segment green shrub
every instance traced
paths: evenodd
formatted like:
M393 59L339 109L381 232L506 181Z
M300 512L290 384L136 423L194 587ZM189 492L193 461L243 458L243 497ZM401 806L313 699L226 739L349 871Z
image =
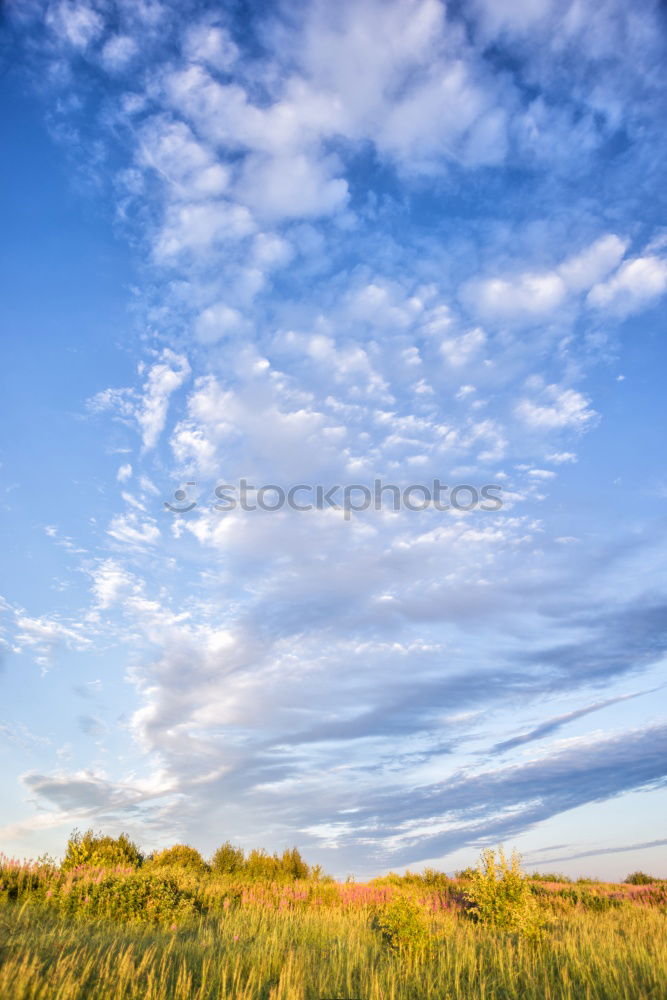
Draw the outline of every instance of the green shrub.
M624 880L626 884L637 885L646 885L655 883L659 880L641 871L637 871L630 874Z
M94 917L111 919L131 924L147 924L169 926L195 915L201 909L193 895L182 888L172 876L143 870L124 875L108 873L96 878L75 878L63 883L54 897L48 901L67 914L78 917Z
M245 855L243 849L233 846L228 840L218 848L214 853L211 859L210 865L212 870L218 874L234 874L242 872L245 864Z
M215 873L233 875L242 874L252 880L258 879L284 882L313 877L320 881L325 875L319 866L311 870L296 847L285 850L281 856L270 854L261 849L252 849L246 859L242 849L234 847L231 843L227 842L217 849L211 860L211 868Z
M251 879L269 879L274 880L279 878L280 872L280 862L276 855L271 856L264 849L252 849L247 858L244 873Z
M476 869L472 867L468 867L466 868L455 872L455 878L465 880L470 880L474 878L476 874Z
M468 915L475 920L503 930L534 934L540 928L536 899L521 869L520 856L514 851L508 860L502 847L497 852L489 848L482 852L479 866L472 876L470 886L463 892L468 904Z
M382 876L372 879L371 883L375 885L390 885L403 886L407 885L422 886L432 889L439 889L446 892L450 890L453 884L451 879L444 873L427 867L423 872L412 872L408 870L402 875L392 872Z
M150 867L155 868L161 868L170 867L183 869L193 874L205 874L209 868L199 851L188 845L179 844L163 850L152 855L150 859Z
M562 883L567 884L572 882L571 878L559 873L547 873L534 872L526 875L526 877L532 881L548 883Z
M61 868L64 872L80 866L98 868L121 867L138 868L144 860L140 849L123 833L117 838L96 833L90 829L83 833L74 829L69 839Z
M378 886L393 885L400 886L404 884L404 876L394 872L390 872L385 875L376 877L370 880L370 884Z
M373 920L372 925L379 932L386 943L391 949L396 951L413 950L421 948L429 941L429 929L427 916L422 908L414 901L403 895L399 895L379 909Z

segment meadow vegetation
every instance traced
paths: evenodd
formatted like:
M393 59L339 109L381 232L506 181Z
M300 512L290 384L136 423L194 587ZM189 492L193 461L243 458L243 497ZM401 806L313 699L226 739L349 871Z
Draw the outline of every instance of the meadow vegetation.
M46 857L33 862L0 859L0 997L4 1000L292 1000L331 998L478 1000L582 1000L663 1000L667 995L667 883L636 872L620 884L573 881L554 875L525 876L516 854L484 850L478 866L449 877L437 871L388 875L365 883L337 882L306 863L296 848L277 855L223 844L208 861L186 844L145 856L128 837L107 837L90 832L72 834L61 865Z

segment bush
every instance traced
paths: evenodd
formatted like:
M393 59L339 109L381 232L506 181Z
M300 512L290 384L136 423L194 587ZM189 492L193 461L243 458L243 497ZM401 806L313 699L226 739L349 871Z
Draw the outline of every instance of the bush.
M381 907L373 920L373 927L380 932L384 940L391 949L396 951L419 949L428 942L429 932L427 917L422 908L414 901L402 895Z
M455 872L455 878L465 880L470 880L474 878L476 874L476 869L472 867L468 867L466 868Z
M449 890L451 886L451 881L445 873L429 868L425 868L421 874L420 879L423 884L432 888L439 888L445 890Z
M526 877L532 881L548 883L559 883L568 884L572 882L571 878L559 873L544 873L534 872L527 875Z
M235 874L243 871L245 860L244 849L235 847L228 841L218 848L212 856L210 864L211 868L215 873L222 874Z
M144 870L122 875L109 873L100 878L76 878L64 883L50 902L69 915L112 919L125 923L169 926L195 915L200 908L193 895L179 886L172 876L154 873Z
M371 883L375 885L390 885L403 886L410 885L427 887L431 889L439 889L447 893L452 889L453 881L445 874L429 867L418 873L408 870L402 875L392 872L386 875L372 879Z
M204 874L209 868L199 851L188 845L174 845L155 854L150 859L150 867L159 868L170 867L183 869L193 874Z
M626 884L637 885L647 885L655 883L659 880L641 871L636 871L636 872L629 874L624 881Z
M78 830L74 830L69 839L61 868L64 872L81 866L98 868L121 867L138 868L144 860L143 855L137 846L123 833L117 838L96 833L90 829L82 834Z
M503 930L533 934L537 932L539 926L537 904L528 882L521 871L520 856L514 851L508 861L502 847L497 851L488 848L482 852L479 866L472 876L470 886L463 892L468 904L468 915L475 920Z

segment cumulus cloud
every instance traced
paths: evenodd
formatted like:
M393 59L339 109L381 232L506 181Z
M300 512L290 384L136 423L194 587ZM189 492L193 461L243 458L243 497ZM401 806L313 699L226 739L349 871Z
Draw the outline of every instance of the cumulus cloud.
M597 284L589 291L588 300L589 304L598 309L605 309L623 316L636 312L656 301L667 289L667 260L654 255L648 255L627 260L608 280Z
M623 257L629 243L614 234L606 234L581 251L567 258L551 270L537 271L524 271L508 277L496 277L470 282L463 290L463 299L477 314L494 321L520 320L532 322L552 315L572 297L590 289L589 298L596 292L593 286L617 267Z

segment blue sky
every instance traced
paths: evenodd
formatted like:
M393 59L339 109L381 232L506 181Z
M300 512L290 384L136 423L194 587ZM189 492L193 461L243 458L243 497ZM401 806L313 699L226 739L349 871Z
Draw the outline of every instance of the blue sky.
M620 877L637 866L666 876L667 777L664 394L667 231L665 208L665 15L660 5L501 0L246 4L17 0L6 5L1 42L3 267L0 318L5 335L3 477L2 697L0 719L3 787L0 840L8 854L58 853L73 826L130 831L147 849L183 839L208 852L225 839L278 850L293 843L339 876L434 864L448 870L470 863L486 844L516 844L530 867ZM473 483L502 485L500 511L222 512L213 508L215 486L243 478L259 484ZM196 508L179 516L164 507L186 483Z

